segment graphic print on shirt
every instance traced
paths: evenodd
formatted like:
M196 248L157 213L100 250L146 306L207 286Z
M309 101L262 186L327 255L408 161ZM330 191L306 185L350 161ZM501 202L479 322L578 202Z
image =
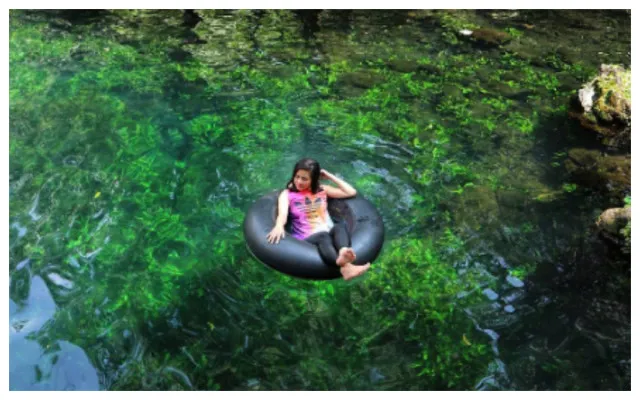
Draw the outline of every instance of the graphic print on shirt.
M313 202L310 197L304 196L304 204L300 201L294 201L294 204L300 212L304 212L306 219L311 225L311 230L314 231L318 224L324 219L322 213L322 198L317 197Z
M303 240L312 234L322 231L328 231L333 227L333 222L327 212L327 197L326 192L322 191L315 194L308 192L303 193L297 192L289 192L289 210L292 217L292 234L295 238Z

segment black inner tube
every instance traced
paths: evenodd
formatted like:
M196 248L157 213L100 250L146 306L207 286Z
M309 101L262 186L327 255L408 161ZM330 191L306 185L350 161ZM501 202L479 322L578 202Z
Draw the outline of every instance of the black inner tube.
M268 243L266 237L273 227L277 216L277 203L280 190L269 193L257 200L248 211L244 223L244 234L248 249L259 261L272 268L289 275L307 279L335 279L341 276L339 269L334 266L326 265L321 258L315 245L293 238L290 234L290 218L285 228L287 235L277 244ZM380 216L374 206L361 195L347 199L328 199L328 210L334 222L344 221L350 234L353 248L357 256L356 263L361 264L373 261L380 252L384 239L384 227Z

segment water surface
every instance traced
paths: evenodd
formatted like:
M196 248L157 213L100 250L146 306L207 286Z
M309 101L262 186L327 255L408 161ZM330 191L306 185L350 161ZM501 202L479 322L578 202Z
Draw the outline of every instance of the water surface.
M588 230L601 209L617 205L609 197L574 184L562 163L571 147L599 148L598 140L566 117L570 97L604 62L630 65L630 14L623 11L288 11L109 11L11 12L10 36L10 389L15 390L326 390L577 390L630 390L630 258L596 241ZM295 160L313 156L328 170L346 179L378 207L386 226L386 245L367 276L354 281L309 282L283 276L252 259L246 250L241 229L245 211L263 193L285 185ZM457 32L481 27L511 34L510 41L499 46L471 41Z

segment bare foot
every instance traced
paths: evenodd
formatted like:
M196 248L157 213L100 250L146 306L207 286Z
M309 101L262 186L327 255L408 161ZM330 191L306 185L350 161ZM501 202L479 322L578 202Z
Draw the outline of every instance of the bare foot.
M344 248L344 247L340 249L338 258L336 260L336 264L341 267L345 265L354 261L355 259L355 254L351 248Z
M349 280L359 276L365 273L370 266L370 262L363 265L354 265L349 263L342 267L340 271L343 276L344 280Z
M352 262L356 259L356 255L352 248L347 248L346 250L346 254L350 261L348 262Z

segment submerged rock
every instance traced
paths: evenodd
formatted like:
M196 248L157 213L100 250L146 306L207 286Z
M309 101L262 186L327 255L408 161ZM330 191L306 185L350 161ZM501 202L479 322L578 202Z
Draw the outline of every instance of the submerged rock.
M413 60L401 59L395 59L394 60L390 60L387 64L390 69L398 72L405 73L409 73L418 71L421 68L417 61Z
M490 47L499 46L508 43L512 38L508 33L496 29L488 28L480 28L473 30L461 30L459 33L463 36L469 37L475 42L487 46L492 46Z
M515 18L519 16L520 15L519 10L515 9L508 9L504 10L490 11L489 15L492 19L499 20L506 20Z
M368 89L374 87L375 85L383 82L384 78L374 72L362 70L362 71L351 72L345 73L339 77L339 81L341 85L348 85L364 89Z
M631 207L625 207L623 208L610 208L603 212L599 217L596 223L597 227L601 230L611 234L618 235L623 228L628 224L631 218Z
M446 205L457 224L465 225L470 228L477 230L483 228L490 229L494 229L500 224L500 209L494 191L488 187L478 185L467 188L458 195L457 195Z
M499 296L496 292L489 288L483 290L483 294L490 300L496 300Z
M596 150L590 150L582 148L574 148L568 151L568 157L565 161L565 168L572 176L575 181L584 186L597 190L605 190L612 194L615 198L621 201L626 193L630 192L631 182L631 161L630 156L614 156L604 155Z
M631 136L631 71L619 65L608 65L602 64L598 75L579 90L569 113L570 117L577 119L581 125L602 135L604 144L613 147L630 147Z
M506 278L507 282L513 286L518 288L524 286L524 283L518 278L514 276L510 275L509 274Z
M573 65L580 64L584 59L584 55L581 51L581 49L576 47L569 44L570 45L561 45L557 48L556 48L555 52L560 59L564 62L568 64ZM549 55L551 56L554 54L552 53Z

